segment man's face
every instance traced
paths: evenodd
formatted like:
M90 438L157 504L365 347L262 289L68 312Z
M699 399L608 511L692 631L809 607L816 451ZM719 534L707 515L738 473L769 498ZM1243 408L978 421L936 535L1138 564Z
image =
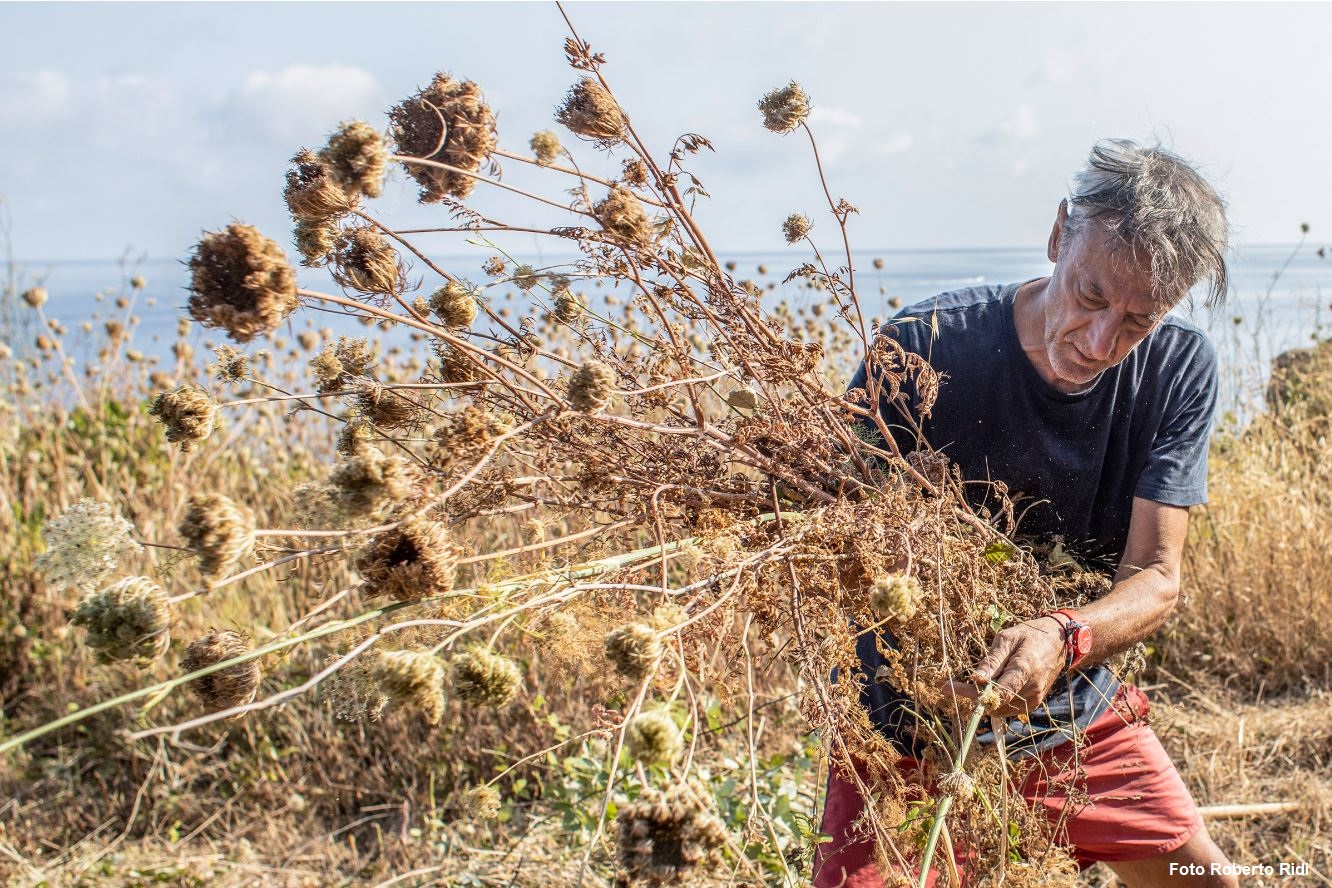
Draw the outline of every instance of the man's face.
M1058 243L1062 225L1057 226L1050 243L1050 259L1056 263L1046 294L1043 338L1047 360L1058 388L1074 391L1087 387L1099 374L1121 362L1158 324L1170 307L1153 295L1149 271L1142 268L1129 248L1095 220L1089 220L1064 243ZM1066 219L1061 207L1060 223Z

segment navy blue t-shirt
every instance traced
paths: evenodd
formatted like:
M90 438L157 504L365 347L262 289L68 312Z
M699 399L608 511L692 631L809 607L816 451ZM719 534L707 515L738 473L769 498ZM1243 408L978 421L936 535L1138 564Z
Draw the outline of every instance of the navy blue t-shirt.
M1062 393L1043 380L1020 346L1012 306L1020 283L959 289L902 310L885 329L907 350L925 357L942 379L930 417L920 418L912 386L903 387L926 441L950 458L967 481L1004 481L1015 504L1019 536L1038 540L1062 535L1067 549L1085 562L1112 575L1125 548L1134 496L1181 507L1205 503L1208 442L1217 395L1216 356L1202 331L1170 315L1119 364L1103 372L1085 391ZM1093 665L1060 679L1027 724L1012 720L1006 740L1011 755L1028 754L1072 739L1072 724L1083 729L1106 709L1119 683L1107 666ZM908 751L920 752L909 738L910 701L889 685L873 679L883 661L872 638L862 634L858 646L866 683L863 698L873 722ZM885 401L879 408L903 454L917 449L916 436L903 422L898 409ZM977 508L986 504L988 484L963 485ZM862 365L848 387L864 388L866 368Z

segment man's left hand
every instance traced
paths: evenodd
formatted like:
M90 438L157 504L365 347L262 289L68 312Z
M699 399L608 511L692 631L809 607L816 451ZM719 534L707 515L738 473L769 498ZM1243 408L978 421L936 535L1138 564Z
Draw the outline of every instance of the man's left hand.
M1041 617L1008 627L996 635L988 651L969 676L970 682L947 681L943 690L959 700L975 700L986 684L993 682L1004 702L1002 706L990 714L1002 717L1027 714L1041 704L1065 669L1066 653L1061 620L1051 617Z

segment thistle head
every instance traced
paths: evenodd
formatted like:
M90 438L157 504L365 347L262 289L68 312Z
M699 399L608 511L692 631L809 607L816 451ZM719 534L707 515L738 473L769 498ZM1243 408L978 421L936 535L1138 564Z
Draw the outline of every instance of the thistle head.
M522 683L521 674L516 663L508 658L481 647L476 647L454 656L451 666L452 686L459 699L481 706L499 707L507 704L515 697Z
M807 216L797 213L792 213L783 224L783 233L788 244L793 244L797 243L806 237L812 228L812 222Z
M455 328L467 328L472 324L478 313L476 291L462 282L454 280L434 290L429 300L429 308L445 326Z
M195 494L189 496L186 512L178 528L188 547L199 557L201 573L210 581L224 575L254 547L254 513L221 494Z
M407 171L420 184L420 199L422 203L438 202L450 197L464 200L475 186L474 174L488 161L498 142L493 112L484 101L479 86L469 81L459 81L444 73L438 73L429 85L390 110L390 131L399 155L434 161L456 169L450 170L409 162L404 163Z
M605 656L620 674L633 679L642 678L660 659L663 649L658 631L643 623L631 623L613 630L604 637Z
M170 610L165 592L150 577L132 576L85 597L73 611L70 620L74 625L83 626L87 631L85 643L95 652L98 662L104 663L122 660L132 660L144 664L162 654L169 645Z
M594 78L584 77L572 87L556 112L556 120L578 136L595 142L601 147L609 148L623 140L626 133L628 121L618 103L610 93Z
M288 209L294 219L307 222L325 222L350 212L356 205L355 192L349 194L324 159L309 149L303 149L292 158L292 165L286 175L286 184L284 196Z
M363 195L370 198L380 197L387 164L388 152L381 134L372 126L361 121L343 122L330 138L320 157L337 183L350 195Z
M421 709L429 723L433 725L440 723L444 707L444 696L443 692L444 670L442 662L433 654L423 651L400 650L380 652L370 664L370 675L382 693L394 705Z
M758 109L763 113L763 126L773 132L781 134L790 132L806 120L811 110L809 98L804 91L794 80L787 85L769 92L758 102Z
M641 203L627 188L617 185L612 187L607 197L592 207L592 214L612 238L624 242L636 244L645 244L651 241L653 233L652 224Z
M257 658L237 663L192 680L189 684L191 689L204 705L208 713L247 704L255 698L261 677ZM180 665L182 672L188 674L249 653L251 649L244 636L234 631L227 630L212 632L190 643L185 649Z
M187 384L169 392L161 392L155 396L149 412L165 425L167 442L179 443L183 452L189 452L198 443L207 439L214 429L217 419L217 405L211 395L202 389Z
M568 400L573 409L588 413L596 413L606 408L610 403L615 392L616 374L608 365L597 361L591 361L580 366L571 376L568 388Z
M332 276L339 285L369 294L395 295L402 286L405 272L397 253L377 230L367 225L341 230L335 240L335 249L331 256Z
M356 558L355 565L370 595L383 595L405 601L446 593L452 589L457 563L457 550L450 542L445 524L418 517L409 519L375 536Z
M222 328L236 341L244 343L259 335L271 334L297 307L298 299L295 273L278 245L250 226L234 222L221 232L206 232L189 260L191 283L188 310L191 317L206 327Z

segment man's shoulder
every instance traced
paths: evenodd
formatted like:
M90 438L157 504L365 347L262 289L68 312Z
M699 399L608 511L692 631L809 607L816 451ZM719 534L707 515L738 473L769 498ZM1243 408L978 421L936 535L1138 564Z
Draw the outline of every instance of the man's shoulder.
M940 354L940 340L947 342L964 338L973 349L978 339L1003 336L1008 315L1005 310L1005 300L1018 285L1012 284L988 284L947 291L909 305L900 310L885 328L908 349L923 353L927 347L934 357Z
M1217 359L1215 349L1206 333L1198 326L1182 317L1169 313L1152 335L1152 350L1161 354L1164 360L1171 363L1181 362L1199 365L1205 369L1215 366Z
M1001 304L1010 289L1016 286L1012 284L985 284L947 291L904 307L898 314L897 318L908 317L928 318L934 313L953 315L982 311Z

